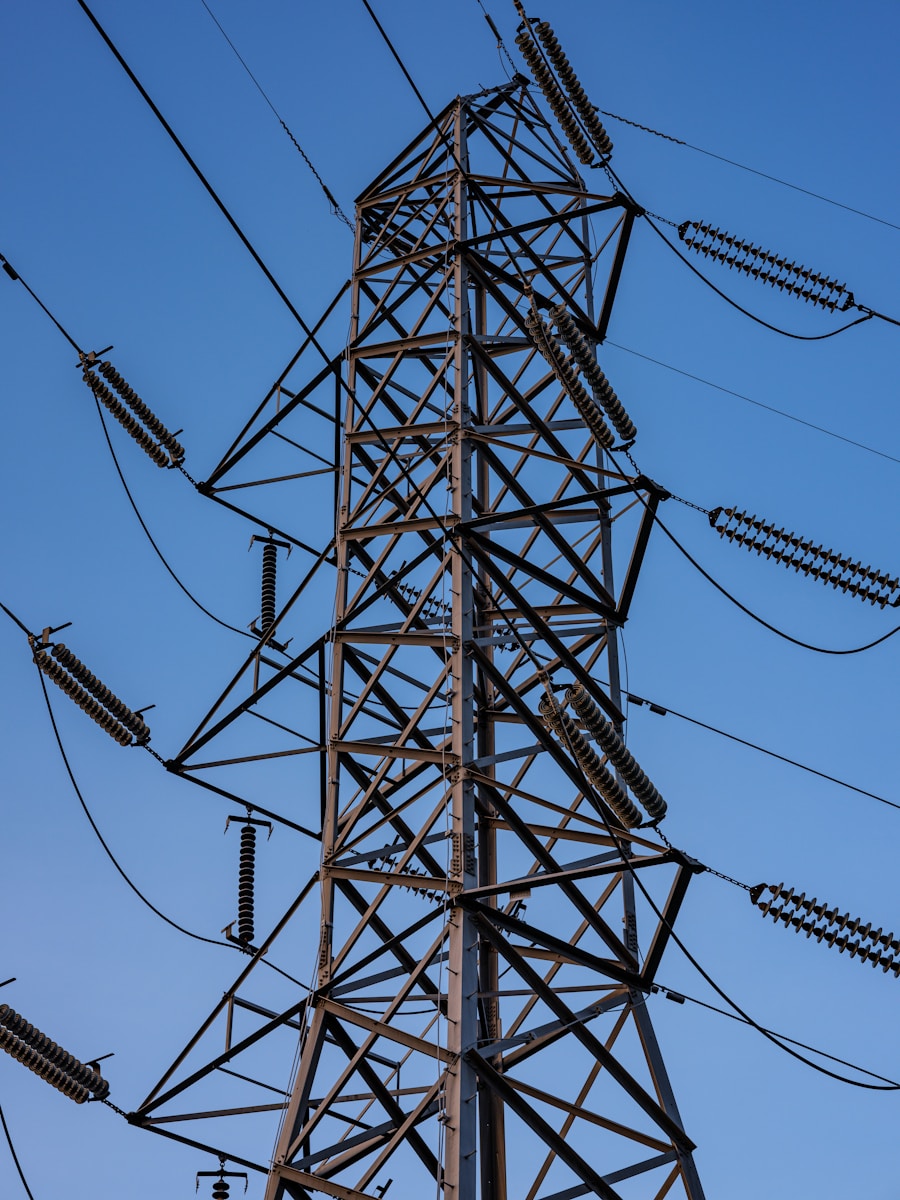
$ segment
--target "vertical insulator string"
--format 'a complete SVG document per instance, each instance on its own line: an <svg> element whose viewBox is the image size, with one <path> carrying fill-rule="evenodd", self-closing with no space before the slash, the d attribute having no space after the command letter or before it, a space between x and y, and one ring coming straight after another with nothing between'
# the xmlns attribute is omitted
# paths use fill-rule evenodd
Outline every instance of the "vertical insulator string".
<svg viewBox="0 0 900 1200"><path fill-rule="evenodd" d="M263 547L262 560L261 599L261 615L260 624L263 635L267 633L275 626L276 610L277 555L277 546L271 542L266 542Z"/></svg>
<svg viewBox="0 0 900 1200"><path fill-rule="evenodd" d="M246 823L241 828L240 853L238 883L238 940L246 945L252 945L254 937L256 829L252 823Z"/></svg>

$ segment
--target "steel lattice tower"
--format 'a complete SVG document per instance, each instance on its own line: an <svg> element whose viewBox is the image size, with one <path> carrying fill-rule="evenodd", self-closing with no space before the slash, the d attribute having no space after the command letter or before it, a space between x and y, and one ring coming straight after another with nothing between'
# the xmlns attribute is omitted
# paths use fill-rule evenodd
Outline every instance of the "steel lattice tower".
<svg viewBox="0 0 900 1200"><path fill-rule="evenodd" d="M241 1043L226 1035L226 1052L164 1092L183 1055L132 1119L164 1126L172 1099L286 1024L301 1033L299 1060L269 1173L266 1200L331 1196L347 1200L437 1195L452 1200L566 1200L583 1195L649 1197L704 1195L645 1003L695 863L659 840L651 822L626 821L590 763L603 757L570 704L574 689L600 721L623 730L617 632L627 617L661 490L604 450L538 346L536 331L561 305L593 350L605 337L636 211L628 197L589 190L519 77L510 84L452 102L358 199L349 347L325 368L308 345L297 365L309 384L244 443L256 445L318 388L340 386L344 412L334 559L338 583L333 627L281 668L257 654L251 691L223 716L221 702L171 767L185 771L202 745L313 666L322 690L323 804L320 937L314 991L276 1013ZM233 448L207 486L217 487L241 456ZM231 1153L231 1160L267 1170L265 1160ZM254 959L227 999L233 1008ZM289 817L309 826L309 806Z"/></svg>

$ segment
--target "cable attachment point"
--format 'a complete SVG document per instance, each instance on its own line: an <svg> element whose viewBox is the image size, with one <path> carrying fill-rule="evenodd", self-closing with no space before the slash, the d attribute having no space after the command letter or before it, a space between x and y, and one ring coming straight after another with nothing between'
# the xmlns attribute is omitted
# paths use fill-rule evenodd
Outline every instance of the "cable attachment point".
<svg viewBox="0 0 900 1200"><path fill-rule="evenodd" d="M794 570L874 605L900 607L900 578L872 568L837 552L813 543L810 539L786 531L763 519L732 507L724 508L719 506L708 513L709 525L725 539Z"/></svg>
<svg viewBox="0 0 900 1200"><path fill-rule="evenodd" d="M197 1172L195 1183L195 1192L199 1192L199 1180L204 1177L213 1179L211 1195L212 1200L229 1200L230 1186L226 1180L230 1178L242 1178L244 1182L244 1194L248 1187L248 1177L246 1172L229 1172L224 1169L224 1165L227 1160L220 1156L220 1166L218 1170Z"/></svg>
<svg viewBox="0 0 900 1200"><path fill-rule="evenodd" d="M155 415L108 360L98 360L99 355L107 352L108 348L103 351L80 355L82 377L96 398L159 467L180 467L185 455L184 447Z"/></svg>

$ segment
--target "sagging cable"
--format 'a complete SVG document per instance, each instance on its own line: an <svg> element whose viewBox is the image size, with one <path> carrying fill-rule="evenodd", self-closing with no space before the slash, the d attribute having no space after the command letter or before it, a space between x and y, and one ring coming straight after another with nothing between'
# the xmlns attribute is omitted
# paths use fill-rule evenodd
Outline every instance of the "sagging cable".
<svg viewBox="0 0 900 1200"><path fill-rule="evenodd" d="M722 537L794 570L874 605L900 607L900 578L874 569L832 549L825 549L811 541L736 508L717 507L709 513L710 526Z"/></svg>
<svg viewBox="0 0 900 1200"><path fill-rule="evenodd" d="M861 918L854 917L802 893L797 894L782 883L776 885L762 883L750 889L749 894L752 903L759 908L763 916L770 916L776 923L780 921L786 926L826 944L870 964L874 967L881 966L884 974L891 970L895 978L900 977L900 938L896 938L893 932L884 933L882 928L873 929L871 921L864 924Z"/></svg>
<svg viewBox="0 0 900 1200"><path fill-rule="evenodd" d="M97 399L159 467L180 467L185 457L184 448L108 360L98 361L94 352L80 355L83 379Z"/></svg>

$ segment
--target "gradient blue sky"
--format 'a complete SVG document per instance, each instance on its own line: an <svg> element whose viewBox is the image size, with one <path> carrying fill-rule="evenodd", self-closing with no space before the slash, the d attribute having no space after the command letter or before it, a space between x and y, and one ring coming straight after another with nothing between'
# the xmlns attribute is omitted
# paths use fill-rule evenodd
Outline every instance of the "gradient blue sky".
<svg viewBox="0 0 900 1200"><path fill-rule="evenodd" d="M189 472L202 480L299 343L295 325L72 0L3 7L1 251L86 348L115 344L114 362L171 429L183 427ZM900 458L896 366L900 329L875 320L825 342L792 341L754 324L717 299L644 226L637 231L601 364L641 430L635 453L644 472L702 506L738 504L888 570L900 567L896 530L898 463L832 439L634 356L634 350ZM551 0L529 12L550 20L594 103L609 110L899 225L896 127L899 9L886 1L676 5L647 0L624 6ZM32 629L74 621L65 640L132 707L152 703L153 745L164 758L179 748L244 652L241 641L198 614L163 572L126 504L70 348L20 287L0 277L3 360L3 599ZM60 765L25 638L5 619L0 629L4 833L0 877L5 933L0 977L17 976L1 997L81 1058L116 1052L107 1067L114 1101L129 1110L237 972L237 955L184 940L141 906L116 876L85 821ZM826 657L790 646L742 616L657 535L624 639L633 690L897 801L896 681L900 636L860 656ZM741 1026L697 1008L655 1001L654 1018L709 1198L897 1196L889 1154L900 1114L900 1095L863 1092L818 1076ZM888 928L900 928L896 881L898 812L644 708L629 717L629 744L669 800L668 838L705 862L748 883L784 880ZM352 240L198 0L97 2L96 13L305 317L313 320L349 274ZM425 117L359 2L210 3L344 208L422 126ZM898 981L762 922L740 891L708 875L694 882L678 931L714 978L763 1024L899 1079ZM704 218L846 282L863 304L899 316L900 231L610 120L616 170L645 208L675 221ZM102 831L140 887L175 920L212 937L233 917L237 835L220 836L228 809L163 772L147 754L119 749L61 697L55 708L77 775ZM99 1104L79 1109L3 1056L0 1099L35 1197L188 1197L206 1158L131 1128ZM150 527L186 584L223 619L244 626L258 613L258 556L245 553L251 529L154 467L114 429L121 460ZM838 649L863 644L893 627L893 618L720 543L699 514L670 502L662 515L699 560L746 604L795 636ZM377 10L432 108L504 78L504 68L476 1L381 0ZM315 848L280 831L260 853L260 926L275 917L315 866ZM836 320L710 267L711 278L766 321L799 334L826 333ZM329 484L284 495L299 531L328 516ZM659 979L695 997L715 999L673 946ZM511 49L517 20L511 1L488 4ZM313 794L302 771L272 780L285 797ZM303 618L310 637L329 622L326 594ZM24 1194L0 1143L0 1191ZM301 936L283 965L307 978L307 948ZM296 582L308 564L296 553L283 577Z"/></svg>

